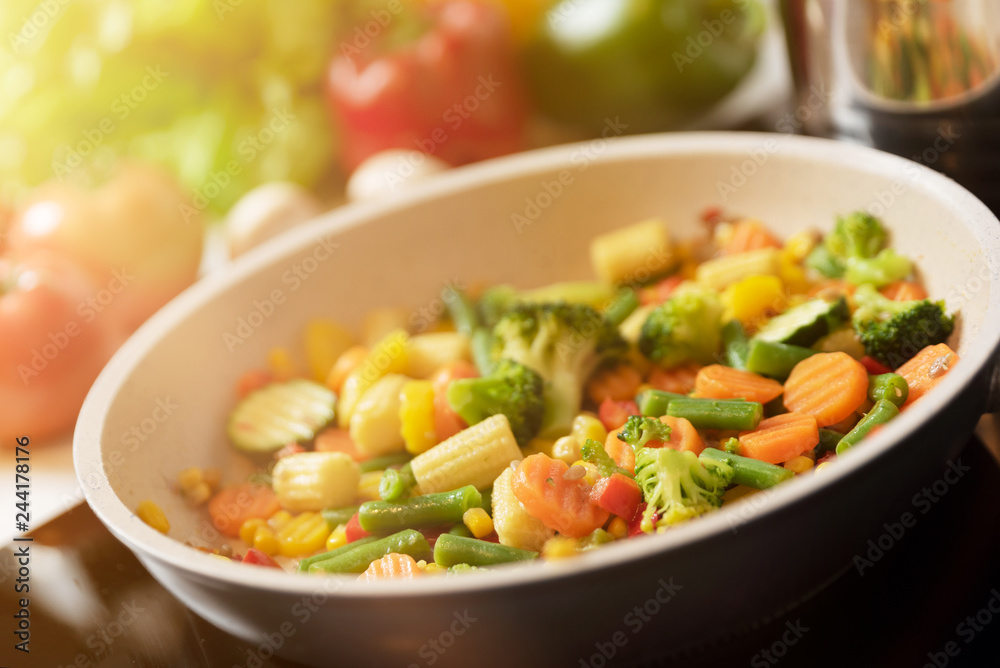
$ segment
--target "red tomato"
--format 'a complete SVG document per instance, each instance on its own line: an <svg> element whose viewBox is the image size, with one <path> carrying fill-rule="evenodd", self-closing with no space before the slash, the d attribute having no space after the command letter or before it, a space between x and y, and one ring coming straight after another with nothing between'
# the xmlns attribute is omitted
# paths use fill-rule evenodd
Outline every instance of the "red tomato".
<svg viewBox="0 0 1000 668"><path fill-rule="evenodd" d="M423 22L429 26L422 35L402 45L384 52L386 38L369 45L348 38L330 64L327 81L328 102L341 132L342 161L350 172L368 157L388 149L408 149L434 155L455 166L522 150L526 112L523 90L516 64L509 22L501 7L465 0L447 0L422 8L423 16L403 15L394 20L401 26Z"/></svg>
<svg viewBox="0 0 1000 668"><path fill-rule="evenodd" d="M0 443L13 448L17 436L29 436L33 441L46 439L72 427L84 398L92 383L120 341L106 319L88 317L84 307L93 290L88 275L73 264L51 253L37 252L16 264L8 259L0 260L0 407Z"/></svg>
<svg viewBox="0 0 1000 668"><path fill-rule="evenodd" d="M85 317L117 320L123 332L129 333L194 280L200 263L203 231L199 212L187 203L184 195L172 178L157 169L137 164L125 164L115 177L96 190L88 191L67 183L51 183L39 187L28 203L11 221L7 249L12 256L23 256L41 248L54 250L90 272L97 288L79 308Z"/></svg>

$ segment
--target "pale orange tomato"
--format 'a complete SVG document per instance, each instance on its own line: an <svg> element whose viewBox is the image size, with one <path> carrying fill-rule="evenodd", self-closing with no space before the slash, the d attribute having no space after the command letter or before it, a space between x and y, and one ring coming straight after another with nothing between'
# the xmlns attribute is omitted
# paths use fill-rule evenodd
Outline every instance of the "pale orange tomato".
<svg viewBox="0 0 1000 668"><path fill-rule="evenodd" d="M54 182L40 186L10 223L7 253L19 257L41 248L53 250L73 260L91 273L97 288L88 309L103 318L107 315L119 321L123 332L129 333L173 297L195 280L201 257L203 229L200 213L191 206L184 194L171 177L158 169L138 163L123 163L114 177L96 190L88 191L74 184Z"/></svg>
<svg viewBox="0 0 1000 668"><path fill-rule="evenodd" d="M15 263L9 259L0 259L0 412L0 443L7 448L15 447L17 437L28 436L33 444L69 430L74 424L81 405L91 385L121 340L108 319L94 318L88 321L81 311L94 289L88 274L55 253L40 251Z"/></svg>

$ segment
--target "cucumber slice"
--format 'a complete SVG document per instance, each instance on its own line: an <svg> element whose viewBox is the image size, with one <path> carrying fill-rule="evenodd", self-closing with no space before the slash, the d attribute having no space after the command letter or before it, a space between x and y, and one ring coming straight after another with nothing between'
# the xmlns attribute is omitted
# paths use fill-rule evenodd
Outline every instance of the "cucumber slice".
<svg viewBox="0 0 1000 668"><path fill-rule="evenodd" d="M850 314L846 300L841 296L838 300L831 302L818 298L807 301L776 316L763 325L754 337L764 341L807 347L836 330L848 320Z"/></svg>
<svg viewBox="0 0 1000 668"><path fill-rule="evenodd" d="M285 382L273 383L253 392L244 398L230 414L227 430L230 439L237 448L249 452L266 453L278 450L288 443L309 441L334 418L336 395L324 386L304 379L295 379Z"/></svg>

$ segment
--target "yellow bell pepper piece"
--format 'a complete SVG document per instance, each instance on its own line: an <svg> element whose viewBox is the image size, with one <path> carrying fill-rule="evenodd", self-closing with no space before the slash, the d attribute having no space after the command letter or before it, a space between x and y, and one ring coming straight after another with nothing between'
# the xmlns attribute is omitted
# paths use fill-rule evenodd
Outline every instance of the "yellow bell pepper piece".
<svg viewBox="0 0 1000 668"><path fill-rule="evenodd" d="M726 311L725 319L735 318L745 326L761 319L769 311L773 313L785 310L787 302L782 281L779 277L770 275L754 275L741 280L726 288L722 296Z"/></svg>
<svg viewBox="0 0 1000 668"><path fill-rule="evenodd" d="M423 380L413 380L405 383L400 392L401 403L400 408L401 431L407 452L415 455L420 454L436 444L437 440L434 418L434 411L433 400L434 395L432 382Z"/></svg>
<svg viewBox="0 0 1000 668"><path fill-rule="evenodd" d="M306 324L304 331L305 352L309 368L313 378L319 382L324 382L334 364L343 352L353 345L354 341L353 337L348 330L335 321L328 319L313 319Z"/></svg>

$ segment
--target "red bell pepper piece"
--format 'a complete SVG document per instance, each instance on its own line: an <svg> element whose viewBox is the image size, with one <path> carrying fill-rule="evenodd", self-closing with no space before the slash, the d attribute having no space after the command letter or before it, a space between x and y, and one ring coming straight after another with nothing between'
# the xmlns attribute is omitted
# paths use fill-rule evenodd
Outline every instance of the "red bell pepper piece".
<svg viewBox="0 0 1000 668"><path fill-rule="evenodd" d="M242 563L265 567L280 568L282 567L269 556L265 553L255 548L249 548L246 554L242 560Z"/></svg>
<svg viewBox="0 0 1000 668"><path fill-rule="evenodd" d="M884 365L870 356L864 356L860 361L870 375L879 375L887 373L892 373L892 369Z"/></svg>
<svg viewBox="0 0 1000 668"><path fill-rule="evenodd" d="M647 506L647 503L643 502L638 505L634 514L628 524L628 537L633 537L644 533L641 528L642 516ZM654 525L656 518L654 514Z"/></svg>
<svg viewBox="0 0 1000 668"><path fill-rule="evenodd" d="M637 509L642 500L641 490L635 480L620 473L614 473L613 475L599 479L591 490L591 498L598 506L612 514L629 520L634 517Z"/></svg>
<svg viewBox="0 0 1000 668"><path fill-rule="evenodd" d="M372 535L361 527L359 519L359 514L356 512L345 526L345 536L348 543L350 543L360 539Z"/></svg>
<svg viewBox="0 0 1000 668"><path fill-rule="evenodd" d="M598 417L609 432L618 429L627 422L629 416L641 414L635 401L615 401L607 397L600 405L598 411Z"/></svg>
<svg viewBox="0 0 1000 668"><path fill-rule="evenodd" d="M371 155L389 149L411 149L436 156L455 166L522 150L526 109L523 87L515 61L512 33L506 13L496 5L465 0L444 0L416 10L405 10L374 40L346 40L329 66L327 81L328 102L341 133L342 162L349 172ZM389 44L402 33L421 23L427 27L421 35L398 46Z"/></svg>

